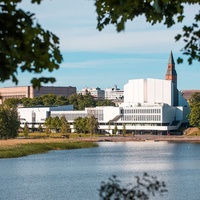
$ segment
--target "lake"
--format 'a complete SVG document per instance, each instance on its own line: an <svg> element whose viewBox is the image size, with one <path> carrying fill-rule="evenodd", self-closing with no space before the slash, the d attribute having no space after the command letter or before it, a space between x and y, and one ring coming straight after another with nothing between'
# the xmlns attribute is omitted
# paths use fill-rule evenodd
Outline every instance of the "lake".
<svg viewBox="0 0 200 200"><path fill-rule="evenodd" d="M110 176L115 175L125 184L134 182L136 175L142 176L143 172L148 172L149 175L156 176L160 180L166 182L168 193L162 197L153 198L153 199L180 200L196 200L200 199L200 144L192 143L182 143L152 142L100 142L97 148L71 150L53 151L45 154L33 155L21 158L5 159L0 159L0 177L1 181L0 188L0 200L56 200L92 200L99 199L98 190L102 181L107 181Z"/></svg>

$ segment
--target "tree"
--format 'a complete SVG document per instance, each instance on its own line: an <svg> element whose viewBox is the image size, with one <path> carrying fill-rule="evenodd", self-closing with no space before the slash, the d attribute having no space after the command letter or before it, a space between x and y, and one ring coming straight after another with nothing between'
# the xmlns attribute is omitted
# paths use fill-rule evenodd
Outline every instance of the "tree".
<svg viewBox="0 0 200 200"><path fill-rule="evenodd" d="M10 138L14 138L18 135L18 131L20 126L20 123L18 115L17 108L13 107L14 108L11 108L7 106L3 105L4 106L0 106L0 138L6 139Z"/></svg>
<svg viewBox="0 0 200 200"><path fill-rule="evenodd" d="M47 136L49 136L51 131L51 125L52 117L51 116L49 117L45 120L44 126L45 124L45 132Z"/></svg>
<svg viewBox="0 0 200 200"><path fill-rule="evenodd" d="M78 94L72 94L69 98L69 104L72 104L75 110L78 110L78 98L81 96Z"/></svg>
<svg viewBox="0 0 200 200"><path fill-rule="evenodd" d="M154 26L157 23L162 23L169 28L173 26L174 24L183 22L184 17L184 10L185 6L193 4L197 4L198 7L200 4L199 0L182 0L178 1L170 0L125 0L96 0L95 4L96 8L97 15L97 28L101 31L106 25L113 24L116 26L117 32L123 31L125 28L125 24L128 20L132 20L137 17L141 15L145 16L147 22ZM193 59L194 60L200 61L199 41L200 35L199 25L198 24L200 20L200 13L195 14L194 20L190 26L183 26L182 33L175 36L175 40L178 41L182 39L185 44L181 51L188 56L188 63L192 64ZM178 63L184 62L182 58L178 58Z"/></svg>
<svg viewBox="0 0 200 200"><path fill-rule="evenodd" d="M98 120L96 119L94 115L92 115L88 117L88 127L91 138L94 133L95 133L99 126Z"/></svg>
<svg viewBox="0 0 200 200"><path fill-rule="evenodd" d="M41 124L39 124L38 129L39 132L43 132L43 128Z"/></svg>
<svg viewBox="0 0 200 200"><path fill-rule="evenodd" d="M29 128L27 123L25 123L23 131L25 137L28 137L29 132Z"/></svg>
<svg viewBox="0 0 200 200"><path fill-rule="evenodd" d="M70 125L68 121L67 121L65 116L64 115L60 118L61 122L61 133L64 134L71 132L70 131Z"/></svg>
<svg viewBox="0 0 200 200"><path fill-rule="evenodd" d="M94 98L90 93L86 93L86 95L78 94L74 94L69 97L69 104L72 104L73 105L75 110L82 110L86 108L87 107L94 107L96 106L96 102Z"/></svg>
<svg viewBox="0 0 200 200"><path fill-rule="evenodd" d="M46 95L42 95L41 98L44 106L51 106L55 104L57 96L54 94L44 94Z"/></svg>
<svg viewBox="0 0 200 200"><path fill-rule="evenodd" d="M0 83L10 79L16 84L18 83L17 74L20 69L23 72L27 71L31 73L40 74L45 70L51 72L56 69L58 69L61 62L62 58L59 48L59 41L58 37L49 31L44 30L37 22L34 14L23 10L19 8L19 3L23 0L1 0L0 5L0 67ZM34 78L30 81L34 87L40 87L42 83L54 82L57 80L53 77L40 77L38 78ZM32 3L36 3L40 4L42 0L31 0Z"/></svg>
<svg viewBox="0 0 200 200"><path fill-rule="evenodd" d="M189 100L190 109L189 120L191 126L194 126L199 128L200 130L200 92L194 92L196 93L192 94L191 98Z"/></svg>
<svg viewBox="0 0 200 200"><path fill-rule="evenodd" d="M198 103L197 103L193 106L191 107L191 111L189 115L189 117L190 125L193 126L198 127L199 130L200 128L200 102Z"/></svg>
<svg viewBox="0 0 200 200"><path fill-rule="evenodd" d="M21 100L17 98L8 98L10 99L5 99L3 103L5 105L9 107L17 107L17 105L21 103Z"/></svg>
<svg viewBox="0 0 200 200"><path fill-rule="evenodd" d="M116 123L113 131L113 133L116 135L118 131L118 129Z"/></svg>
<svg viewBox="0 0 200 200"><path fill-rule="evenodd" d="M67 105L69 104L69 101L67 97L65 96L57 96L55 100L54 105L58 106Z"/></svg>
<svg viewBox="0 0 200 200"><path fill-rule="evenodd" d="M51 129L54 129L57 133L60 128L61 126L61 121L58 116L54 117L53 117L51 121Z"/></svg>
<svg viewBox="0 0 200 200"><path fill-rule="evenodd" d="M94 107L96 106L96 102L93 96L88 92L84 95L81 95L81 98L77 100L79 100L78 104L79 102L79 110L82 110L86 108L87 107Z"/></svg>
<svg viewBox="0 0 200 200"><path fill-rule="evenodd" d="M192 94L189 100L189 103L190 107L194 106L198 103L200 102L200 92L194 92L196 93Z"/></svg>
<svg viewBox="0 0 200 200"><path fill-rule="evenodd" d="M78 117L74 119L73 126L77 133L81 133L83 129L82 124L82 117Z"/></svg>
<svg viewBox="0 0 200 200"><path fill-rule="evenodd" d="M81 128L83 133L85 134L89 132L89 118L88 117L84 117L83 119L82 117L81 123L81 127L83 128Z"/></svg>
<svg viewBox="0 0 200 200"><path fill-rule="evenodd" d="M115 104L110 100L106 99L104 100L97 100L96 105L97 106L115 106Z"/></svg>
<svg viewBox="0 0 200 200"><path fill-rule="evenodd" d="M151 196L155 196L155 194L159 194L162 195L167 192L166 186L164 182L158 181L156 177L150 176L146 173L145 172L142 178L138 176L136 176L136 183L135 185L131 184L126 185L128 186L123 186L120 180L118 180L116 176L109 178L108 182L102 182L99 191L99 195L101 200L108 200L112 199L119 200L146 200L150 199Z"/></svg>
<svg viewBox="0 0 200 200"><path fill-rule="evenodd" d="M124 137L126 133L126 124L123 124L122 131Z"/></svg>

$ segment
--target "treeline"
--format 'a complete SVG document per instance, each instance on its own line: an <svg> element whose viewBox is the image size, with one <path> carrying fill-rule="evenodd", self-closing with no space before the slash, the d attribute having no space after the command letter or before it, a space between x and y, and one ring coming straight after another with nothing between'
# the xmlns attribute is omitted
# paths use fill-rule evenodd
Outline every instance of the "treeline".
<svg viewBox="0 0 200 200"><path fill-rule="evenodd" d="M69 134L71 131L70 124L65 117L65 116L60 117L60 119L57 115L56 117L48 117L45 121L44 128L45 126L45 131L47 135L51 133L52 131L57 132L59 132L63 134ZM90 133L92 136L92 134L97 132L98 130L99 125L97 119L92 115L87 117L81 118L83 117L78 117L74 120L73 125L75 132L80 133Z"/></svg>
<svg viewBox="0 0 200 200"><path fill-rule="evenodd" d="M26 98L26 97L21 99L13 98L7 99L4 101L4 105L6 105L10 107L15 107L20 104L25 107L40 106L57 106L68 105L72 105L74 106L74 110L83 110L87 107L106 106L114 106L115 104L110 100L97 100L89 93L85 94L87 95L78 94L74 94L69 97L63 96L58 96L54 94L49 94L43 95L39 97L31 98Z"/></svg>

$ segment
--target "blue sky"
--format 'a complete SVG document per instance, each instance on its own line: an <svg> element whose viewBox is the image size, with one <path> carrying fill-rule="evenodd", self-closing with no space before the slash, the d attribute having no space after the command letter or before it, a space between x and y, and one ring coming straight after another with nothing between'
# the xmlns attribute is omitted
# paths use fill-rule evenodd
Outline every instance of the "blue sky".
<svg viewBox="0 0 200 200"><path fill-rule="evenodd" d="M174 37L176 34L181 32L182 24L178 24L168 30L164 25L159 24L154 26L146 23L144 17L137 18L132 22L127 22L125 32L117 33L113 25L106 26L103 31L99 32L96 28L97 21L96 20L97 16L95 12L94 1L90 0L45 0L39 5L32 5L30 1L24 0L21 7L28 11L35 13L38 21L44 29L50 30L60 38L60 47L64 60L59 69L50 74L46 72L42 75L54 76L57 80L54 86L76 86L79 91L84 87L99 87L103 89L112 87L116 85L121 89L130 79L147 78L152 78L165 79L165 74L167 69L167 65L170 52L172 50L175 60L181 55L180 50L183 46L183 42L175 42ZM176 64L176 68L178 76L178 87L180 90L189 89L200 89L200 66L196 61L193 65L189 66L186 61L180 65ZM18 76L19 80L19 86L30 85L30 80L35 74L24 73L22 74L19 72ZM187 17L184 22L186 24L192 21L192 13L197 13L198 7L191 6L186 9ZM0 84L0 87L15 86L10 80ZM40 75L35 76L40 78Z"/></svg>

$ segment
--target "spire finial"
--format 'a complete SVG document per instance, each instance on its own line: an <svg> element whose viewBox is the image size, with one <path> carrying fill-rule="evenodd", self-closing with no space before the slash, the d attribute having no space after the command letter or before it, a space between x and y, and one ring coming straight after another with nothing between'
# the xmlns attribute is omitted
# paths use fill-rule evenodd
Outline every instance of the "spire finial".
<svg viewBox="0 0 200 200"><path fill-rule="evenodd" d="M173 58L173 54L171 50L169 59L168 64L170 64L174 65L175 63Z"/></svg>

